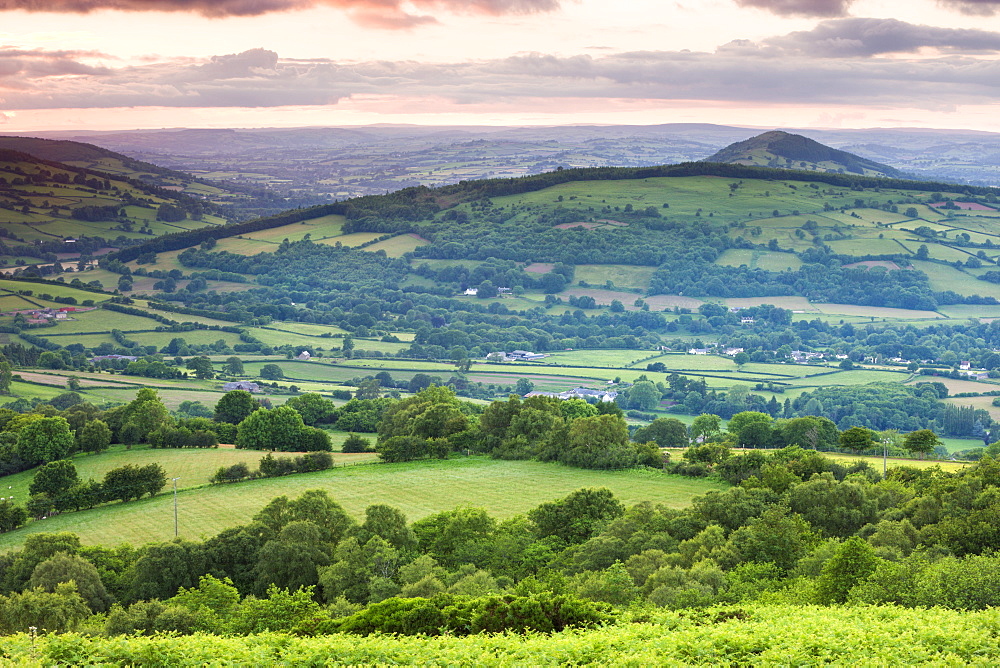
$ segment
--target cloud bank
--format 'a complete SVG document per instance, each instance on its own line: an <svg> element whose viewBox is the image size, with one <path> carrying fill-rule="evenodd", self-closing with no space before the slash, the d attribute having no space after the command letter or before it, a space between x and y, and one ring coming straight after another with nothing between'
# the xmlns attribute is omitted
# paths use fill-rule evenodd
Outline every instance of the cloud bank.
<svg viewBox="0 0 1000 668"><path fill-rule="evenodd" d="M769 11L780 16L831 17L838 17L847 16L849 7L855 0L735 0L738 6L761 9Z"/></svg>
<svg viewBox="0 0 1000 668"><path fill-rule="evenodd" d="M29 12L82 13L104 10L131 12L189 12L212 18L255 16L271 13L301 10L324 6L345 10L353 19L367 26L391 29L403 29L437 21L433 16L408 13L404 8L405 3L424 11L441 10L453 13L494 15L550 12L559 8L559 0L411 0L407 3L402 0L0 0L0 11L20 10Z"/></svg>
<svg viewBox="0 0 1000 668"><path fill-rule="evenodd" d="M835 18L848 16L850 7L858 0L734 0L739 7L765 10L779 16L794 17ZM937 4L943 7L956 10L964 14L990 16L1000 12L1000 0L937 0Z"/></svg>
<svg viewBox="0 0 1000 668"><path fill-rule="evenodd" d="M409 61L341 62L323 59L291 60L265 48L218 56L202 62L176 61L117 67L90 64L99 54L65 51L33 51L0 49L0 104L4 110L131 107L257 107L333 105L346 98L385 97L446 100L459 105L531 105L533 100L692 100L743 103L845 104L860 106L897 106L946 109L958 104L990 104L1000 99L1000 33L921 26L890 19L841 19L824 21L812 29L769 38L758 43L736 40L712 52L642 51L595 56L530 54L476 62L428 63Z"/></svg>
<svg viewBox="0 0 1000 668"><path fill-rule="evenodd" d="M864 57L890 53L912 53L924 48L929 47L944 51L974 53L1000 50L1000 33L971 29L951 29L911 24L894 19L851 18L823 21L812 30L794 32L784 36L771 38L764 41L765 45L782 49L792 54L802 54L827 57Z"/></svg>

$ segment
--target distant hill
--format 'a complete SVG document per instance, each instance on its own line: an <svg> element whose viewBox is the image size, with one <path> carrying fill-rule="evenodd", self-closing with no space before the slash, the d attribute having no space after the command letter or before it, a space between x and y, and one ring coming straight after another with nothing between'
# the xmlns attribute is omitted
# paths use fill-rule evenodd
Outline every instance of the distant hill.
<svg viewBox="0 0 1000 668"><path fill-rule="evenodd" d="M138 160L105 148L83 142L14 136L0 136L0 150L11 150L45 160L94 171L108 175L134 179L153 186L204 198L225 199L228 194L218 185L191 175Z"/></svg>
<svg viewBox="0 0 1000 668"><path fill-rule="evenodd" d="M195 183L163 169L154 174L140 163L99 148L73 142L50 142L17 138L0 139L0 181L0 266L48 263L107 252L157 235L228 223L209 200L214 194L209 186ZM204 188L199 197L192 197L184 190L198 186ZM25 149L35 150L45 156L29 153ZM67 158L66 162L55 160L55 156Z"/></svg>
<svg viewBox="0 0 1000 668"><path fill-rule="evenodd" d="M844 173L895 178L904 177L903 173L892 167L841 150L835 149L803 136L782 131L770 131L746 140L732 144L709 157L706 161L799 170Z"/></svg>

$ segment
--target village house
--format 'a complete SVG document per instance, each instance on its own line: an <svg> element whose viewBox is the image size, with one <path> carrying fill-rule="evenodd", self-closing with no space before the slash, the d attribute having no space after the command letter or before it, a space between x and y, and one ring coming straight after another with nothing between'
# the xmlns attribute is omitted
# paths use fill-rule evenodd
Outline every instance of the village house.
<svg viewBox="0 0 1000 668"><path fill-rule="evenodd" d="M310 360L312 356L308 351L301 351L296 357L297 360L306 361Z"/></svg>

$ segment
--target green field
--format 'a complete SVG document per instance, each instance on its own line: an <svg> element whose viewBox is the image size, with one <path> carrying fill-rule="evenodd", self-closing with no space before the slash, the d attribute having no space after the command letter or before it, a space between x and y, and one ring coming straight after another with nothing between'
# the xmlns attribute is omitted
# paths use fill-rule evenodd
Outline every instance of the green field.
<svg viewBox="0 0 1000 668"><path fill-rule="evenodd" d="M370 245L364 249L371 252L384 251L388 257L400 257L422 246L428 245L431 242L412 234L404 234Z"/></svg>
<svg viewBox="0 0 1000 668"><path fill-rule="evenodd" d="M321 240L317 240L322 244L333 245L340 244L344 246L355 247L375 240L382 236L382 233L364 232L355 232L357 233L348 234Z"/></svg>
<svg viewBox="0 0 1000 668"><path fill-rule="evenodd" d="M965 296L976 294L989 297L1000 298L1000 285L977 279L975 275L968 271L947 265L923 261L913 261L914 267L927 275L931 286L936 291L944 291L949 290Z"/></svg>
<svg viewBox="0 0 1000 668"><path fill-rule="evenodd" d="M802 263L798 257L789 253L782 253L757 250L737 249L728 249L715 261L718 265L737 267L744 265L751 269L760 269L778 272L788 269L796 270L801 267Z"/></svg>
<svg viewBox="0 0 1000 668"><path fill-rule="evenodd" d="M153 449L146 445L132 446L116 445L101 454L77 454L72 458L81 480L94 479L100 481L109 470L128 464L139 466L155 463L162 464L168 479L178 478L178 490L200 487L209 484L210 479L219 467L232 465L242 462L248 464L251 469L256 468L259 460L267 453L226 447L203 449ZM8 487L7 496L12 495L17 499L27 498L29 486L34 475L34 470L3 477ZM342 465L375 460L375 454L351 454L333 453L336 465ZM346 435L338 431L337 447Z"/></svg>
<svg viewBox="0 0 1000 668"><path fill-rule="evenodd" d="M575 266L574 277L575 282L584 281L592 286L603 287L609 279L615 287L619 288L641 290L645 291L649 286L650 279L655 271L655 267L648 267L625 265L591 265L584 264Z"/></svg>
<svg viewBox="0 0 1000 668"><path fill-rule="evenodd" d="M329 215L282 226L245 234L243 238L265 241L271 243L281 243L285 238L292 242L301 240L307 235L314 241L340 236L343 226L346 221L344 217L339 215Z"/></svg>
<svg viewBox="0 0 1000 668"><path fill-rule="evenodd" d="M109 332L113 329L118 329L124 332L139 330L151 330L164 325L151 318L147 318L103 309L71 314L69 319L58 322L54 328L42 330L38 333L44 335L80 333L87 332Z"/></svg>
<svg viewBox="0 0 1000 668"><path fill-rule="evenodd" d="M87 291L56 283L34 283L26 281L20 281L0 279L0 289L14 293L28 291L33 293L33 299L43 294L61 298L72 297L81 302L88 299L97 302L106 301L111 296Z"/></svg>
<svg viewBox="0 0 1000 668"><path fill-rule="evenodd" d="M337 468L322 472L186 490L178 494L180 536L191 539L210 537L225 528L246 522L275 496L296 496L309 489L324 489L354 517L361 517L368 504L385 503L402 509L411 521L439 511L462 506L483 506L500 519L527 511L545 501L556 499L582 487L606 487L627 505L647 500L678 508L687 506L692 497L721 487L720 483L647 471L600 472L529 461L500 461L476 457L402 464L378 464ZM135 545L173 538L173 496L165 492L153 498L125 504L116 503L91 510L55 516L0 536L0 550L17 548L28 534L38 531L74 531L85 544L116 545L126 541ZM213 450L208 457L220 457Z"/></svg>

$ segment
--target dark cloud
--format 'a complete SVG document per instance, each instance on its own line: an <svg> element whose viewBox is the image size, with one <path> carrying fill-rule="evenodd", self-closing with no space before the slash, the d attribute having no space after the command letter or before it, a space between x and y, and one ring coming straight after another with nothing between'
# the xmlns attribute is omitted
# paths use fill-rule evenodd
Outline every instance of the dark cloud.
<svg viewBox="0 0 1000 668"><path fill-rule="evenodd" d="M927 46L945 51L978 52L991 52L1000 50L1000 33L970 29L953 29L911 24L894 19L850 18L824 21L811 30L797 32L765 40L762 45L778 48L788 52L826 57L867 57L889 53L913 53Z"/></svg>
<svg viewBox="0 0 1000 668"><path fill-rule="evenodd" d="M784 16L825 17L829 18L847 16L850 5L856 0L735 0L736 4L742 7L748 7L766 10L778 15Z"/></svg>
<svg viewBox="0 0 1000 668"><path fill-rule="evenodd" d="M559 8L559 0L411 0L407 2L403 0L0 0L0 11L22 10L32 12L85 13L102 10L111 10L133 12L190 12L213 18L236 16L250 16L327 6L345 10L355 21L368 26L389 29L407 29L421 24L437 22L434 17L408 13L403 5L411 5L424 11L443 10L452 13L497 15L506 14L523 14L552 11Z"/></svg>

